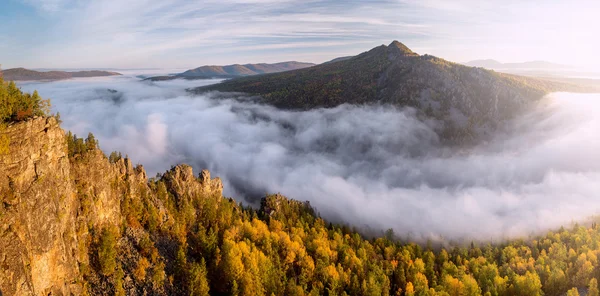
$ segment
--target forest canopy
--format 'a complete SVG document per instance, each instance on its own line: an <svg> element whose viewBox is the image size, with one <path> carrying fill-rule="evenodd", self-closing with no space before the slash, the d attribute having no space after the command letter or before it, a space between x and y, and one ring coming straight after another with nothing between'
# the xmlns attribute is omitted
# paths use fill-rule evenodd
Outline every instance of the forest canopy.
<svg viewBox="0 0 600 296"><path fill-rule="evenodd" d="M2 76L0 74L0 123L15 122L22 121L35 116L45 116L49 114L50 110L50 100L43 100L35 90L32 94L25 93L18 88L14 81L7 82L3 80Z"/></svg>

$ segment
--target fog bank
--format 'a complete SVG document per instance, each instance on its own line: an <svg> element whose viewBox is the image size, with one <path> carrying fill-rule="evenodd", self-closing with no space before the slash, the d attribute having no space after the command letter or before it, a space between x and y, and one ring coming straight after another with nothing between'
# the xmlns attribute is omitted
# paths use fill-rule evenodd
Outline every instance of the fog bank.
<svg viewBox="0 0 600 296"><path fill-rule="evenodd" d="M242 100L211 99L210 95L190 96L183 89L217 82L217 80L143 82L130 75L126 76L21 84L24 91L37 89L43 97L52 99L53 111L60 112L64 128L82 136L93 131L106 155L115 149L144 165L150 175L164 171L178 163L190 163L197 173L204 167L223 179L226 195L251 203L264 194L280 192L291 198L310 201L325 218L344 221L356 226L377 229L393 228L399 236L415 238L476 238L485 239L521 235L563 225L595 215L600 206L600 95L552 94L535 112L518 118L492 141L461 151L440 147L434 128L440 123L419 121L412 109L343 106L302 112L283 111Z"/></svg>

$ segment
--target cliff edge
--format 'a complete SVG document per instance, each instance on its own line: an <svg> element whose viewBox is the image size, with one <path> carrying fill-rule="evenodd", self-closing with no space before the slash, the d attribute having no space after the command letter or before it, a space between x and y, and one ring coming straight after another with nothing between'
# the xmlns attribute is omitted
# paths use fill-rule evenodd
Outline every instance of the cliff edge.
<svg viewBox="0 0 600 296"><path fill-rule="evenodd" d="M128 216L131 205L154 201L155 208L162 209L162 215L168 215L163 201L151 196L151 190L144 168L139 165L134 167L128 158L108 159L97 146L88 146L84 153L70 155L68 137L54 117L36 117L27 121L9 125L0 131L0 138L8 139L8 147L0 156L0 272L0 295L77 295L86 293L97 294L108 293L114 285L107 274L103 274L101 258L97 258L99 243L98 235L104 229L114 228L118 232L122 232L135 222ZM180 165L166 173L164 179L171 197L176 200L186 197L213 194L221 197L222 185L219 179L211 179L207 170L195 177L190 166ZM139 287L130 279L128 289L152 291L156 294L164 294L168 292L164 287ZM133 248L123 254L128 255L140 253ZM127 248L127 241L119 242L121 248ZM164 217L160 223L169 223L169 217ZM133 236L149 236L139 233ZM89 285L98 285L92 290Z"/></svg>

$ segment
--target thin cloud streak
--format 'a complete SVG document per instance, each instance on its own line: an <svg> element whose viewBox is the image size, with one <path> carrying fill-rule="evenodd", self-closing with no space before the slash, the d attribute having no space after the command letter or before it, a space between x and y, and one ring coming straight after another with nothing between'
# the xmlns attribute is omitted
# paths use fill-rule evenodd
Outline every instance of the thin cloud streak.
<svg viewBox="0 0 600 296"><path fill-rule="evenodd" d="M432 0L416 1L403 0L385 1L278 1L272 0L240 1L193 1L177 0L161 1L139 0L124 1L108 0L75 1L63 0L23 0L41 16L24 18L33 25L41 19L45 20L46 38L25 52L19 44L27 44L33 37L29 32L10 31L0 28L0 35L15 35L15 40L0 50L0 56L12 57L4 62L8 66L48 67L195 67L204 64L220 64L280 61L282 56L297 53L302 56L308 56L316 49L307 46L295 48L291 44L323 43L308 62L322 62L340 55L340 47L334 43L343 40L348 43L342 51L358 53L369 50L356 41L368 41L373 45L387 44L393 40L399 40L411 47L428 49L427 53L458 62L482 58L494 58L502 61L547 60L562 64L593 65L600 67L600 60L595 58L600 48L600 20L593 14L600 9L600 5L597 1L578 0L567 2L535 0L527 2L519 1L473 1L469 0L449 1ZM244 56L249 55L256 59L257 55L248 51L263 50L256 60L249 60ZM230 45L224 54L218 54L222 45ZM206 57L206 52L217 53Z"/></svg>

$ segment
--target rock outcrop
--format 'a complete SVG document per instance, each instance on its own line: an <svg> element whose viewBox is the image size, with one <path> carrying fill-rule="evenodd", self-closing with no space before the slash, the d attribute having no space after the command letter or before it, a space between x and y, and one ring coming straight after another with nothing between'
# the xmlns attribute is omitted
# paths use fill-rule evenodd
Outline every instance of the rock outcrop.
<svg viewBox="0 0 600 296"><path fill-rule="evenodd" d="M133 166L130 160L125 158L111 161L98 149L91 149L83 155L70 156L66 137L55 117L39 118L10 125L0 131L0 137L9 140L8 150L0 155L0 295L80 295L85 291L90 293L90 288L85 286L86 281L101 285L107 278L91 272L89 266L99 265L93 257L93 233L106 228L124 229L120 225L128 223L123 207L151 201L161 208L160 201L154 196L150 196L149 182L142 166ZM202 171L199 177L195 177L190 166L180 165L167 172L163 178L168 190L175 199L206 194L221 196L222 184L218 178L212 180L208 171ZM135 245L141 235L129 235L142 231L129 227L123 237L137 238L131 242L123 241L122 246ZM162 288L156 288L152 294L168 293ZM135 257L134 247L126 256ZM128 287L137 292L135 285L130 283Z"/></svg>
<svg viewBox="0 0 600 296"><path fill-rule="evenodd" d="M185 165L177 165L164 174L163 178L166 182L168 187L175 196L183 197L206 193L212 194L213 193L220 195L222 194L223 186L220 178L211 179L209 170L203 170L197 178L194 176L192 167L184 164Z"/></svg>
<svg viewBox="0 0 600 296"><path fill-rule="evenodd" d="M54 118L38 118L22 123L9 126L2 134L9 137L10 141L8 154L0 155L0 194L2 201L0 208L0 289L4 295L38 295L78 293L79 289L76 284L78 273L77 262L74 256L77 240L75 233L77 198L70 177L71 173L64 133Z"/></svg>

